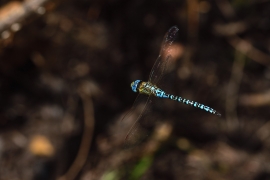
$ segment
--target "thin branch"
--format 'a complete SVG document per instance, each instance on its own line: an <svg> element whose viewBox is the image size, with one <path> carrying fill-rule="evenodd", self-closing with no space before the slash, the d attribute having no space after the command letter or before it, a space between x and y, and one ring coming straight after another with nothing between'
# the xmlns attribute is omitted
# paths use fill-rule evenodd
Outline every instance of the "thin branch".
<svg viewBox="0 0 270 180"><path fill-rule="evenodd" d="M270 102L270 91L265 91L267 92L261 93L245 94L240 97L239 101L240 105L245 106L251 106L255 107L264 106L269 106Z"/></svg>
<svg viewBox="0 0 270 180"><path fill-rule="evenodd" d="M270 67L270 56L267 54L254 47L251 43L237 36L233 36L229 38L228 37L228 42L236 49L247 56L248 57L253 60L257 62L268 67Z"/></svg>
<svg viewBox="0 0 270 180"><path fill-rule="evenodd" d="M247 26L243 23L232 23L228 24L224 25L214 26L216 32L220 35L227 37L227 39L230 45L231 45L237 50L244 54L251 59L259 63L268 67L270 67L270 56L267 54L256 48L248 41L239 37L237 34L238 33L242 31L246 30ZM228 0L216 0L216 2L221 12L228 20L233 19L235 19L235 13L233 8Z"/></svg>
<svg viewBox="0 0 270 180"><path fill-rule="evenodd" d="M240 85L242 79L244 66L245 62L245 56L239 52L237 51L236 50L235 60L233 64L231 76L230 81L228 85L226 100L226 104L227 124L228 129L232 131L236 129L239 125L239 123L237 115L237 109L238 93Z"/></svg>
<svg viewBox="0 0 270 180"><path fill-rule="evenodd" d="M64 175L57 179L60 180L71 180L75 179L83 167L87 159L88 154L92 140L93 136L94 128L94 121L95 123L94 114L93 103L91 98L91 94L89 90L89 88L85 87L88 85L85 81L79 88L79 94L81 98L83 103L84 115L84 129L80 146L77 156L75 160L69 169Z"/></svg>
<svg viewBox="0 0 270 180"><path fill-rule="evenodd" d="M12 1L1 7L0 12L0 32L2 32L8 30L13 30L9 28L11 28L13 24L19 24L23 23L26 19L28 17L33 14L37 14L41 15L45 13L46 9L45 11L44 5L50 0L26 0L21 2L19 1Z"/></svg>

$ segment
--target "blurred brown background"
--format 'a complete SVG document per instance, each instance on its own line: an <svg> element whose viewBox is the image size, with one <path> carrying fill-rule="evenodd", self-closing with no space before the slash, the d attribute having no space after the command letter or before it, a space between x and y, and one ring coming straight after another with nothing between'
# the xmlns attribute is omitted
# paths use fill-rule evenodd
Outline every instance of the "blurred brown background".
<svg viewBox="0 0 270 180"><path fill-rule="evenodd" d="M153 179L157 180L206 179L265 180L270 179L270 113L269 109L270 101L270 0L150 0L146 1L138 0L125 1L121 0L100 1L78 0L31 0L17 1L1 0L0 5L0 169L0 179L19 180L78 179L82 180ZM221 118L192 107L165 100L156 100L150 104L153 108L149 114L152 120L148 125L150 134L147 139L131 149L123 149L124 139L130 126L129 122L121 122L121 118L128 112L137 95L130 90L130 83L136 79L147 80L152 67L158 55L163 36L172 25L176 25L180 28L175 45L174 61L168 65L169 75L163 85L168 92L208 105L223 114Z"/></svg>

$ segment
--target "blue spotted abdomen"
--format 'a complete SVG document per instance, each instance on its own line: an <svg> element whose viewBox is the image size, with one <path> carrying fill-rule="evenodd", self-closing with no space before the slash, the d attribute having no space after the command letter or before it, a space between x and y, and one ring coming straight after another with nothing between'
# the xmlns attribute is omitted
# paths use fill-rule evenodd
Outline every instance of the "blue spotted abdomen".
<svg viewBox="0 0 270 180"><path fill-rule="evenodd" d="M171 95L173 94L168 94L164 91L156 86L149 82L141 82L138 89L139 93L145 94L148 95L153 95L159 98L165 98L173 100L188 105L204 110L208 112L216 115L220 116L222 115L215 110L209 107L204 105L197 102L186 99L179 96Z"/></svg>

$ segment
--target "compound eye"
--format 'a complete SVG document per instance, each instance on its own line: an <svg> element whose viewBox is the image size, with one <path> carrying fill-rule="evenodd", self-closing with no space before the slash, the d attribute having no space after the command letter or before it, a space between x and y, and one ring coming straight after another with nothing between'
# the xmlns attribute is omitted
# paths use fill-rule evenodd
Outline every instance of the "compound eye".
<svg viewBox="0 0 270 180"><path fill-rule="evenodd" d="M137 90L138 86L141 81L142 80L137 80L131 83L131 87L132 91L137 92Z"/></svg>

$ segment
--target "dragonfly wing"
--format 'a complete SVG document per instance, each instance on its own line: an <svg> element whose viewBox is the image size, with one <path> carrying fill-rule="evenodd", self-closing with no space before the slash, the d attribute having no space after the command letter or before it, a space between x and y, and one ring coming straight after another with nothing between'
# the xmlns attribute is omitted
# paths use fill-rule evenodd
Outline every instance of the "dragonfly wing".
<svg viewBox="0 0 270 180"><path fill-rule="evenodd" d="M169 30L165 35L162 43L160 52L158 57L153 66L149 76L149 82L154 83L152 84L157 84L158 82L164 74L166 67L167 62L172 58L171 53L171 47L173 43L176 38L178 30L179 30L178 27L174 26L169 29Z"/></svg>
<svg viewBox="0 0 270 180"><path fill-rule="evenodd" d="M151 96L147 96L145 95L139 94L136 99L130 111L126 114L122 120L123 122L128 123L128 128L129 130L126 136L125 137L124 148L129 148L134 146L144 140L144 139L148 134L148 133L145 129L144 131L144 126L142 125L142 121L145 119L147 112L149 108L149 104L151 101Z"/></svg>
<svg viewBox="0 0 270 180"><path fill-rule="evenodd" d="M152 96L148 96L140 94L139 94L136 99L131 109L128 113L128 114L121 120L130 125L128 133L125 138L125 142L124 144L125 148L133 147L134 146L139 143L145 139L149 133L147 129L148 124L151 120L152 118L148 116L148 113L150 109L149 103L150 105ZM177 31L179 30L176 26L172 26L166 34L163 40L160 53L150 73L149 80L151 83L156 84L160 80L163 75L166 68L167 61L168 62L171 58L171 51L170 53L171 46L176 37Z"/></svg>

